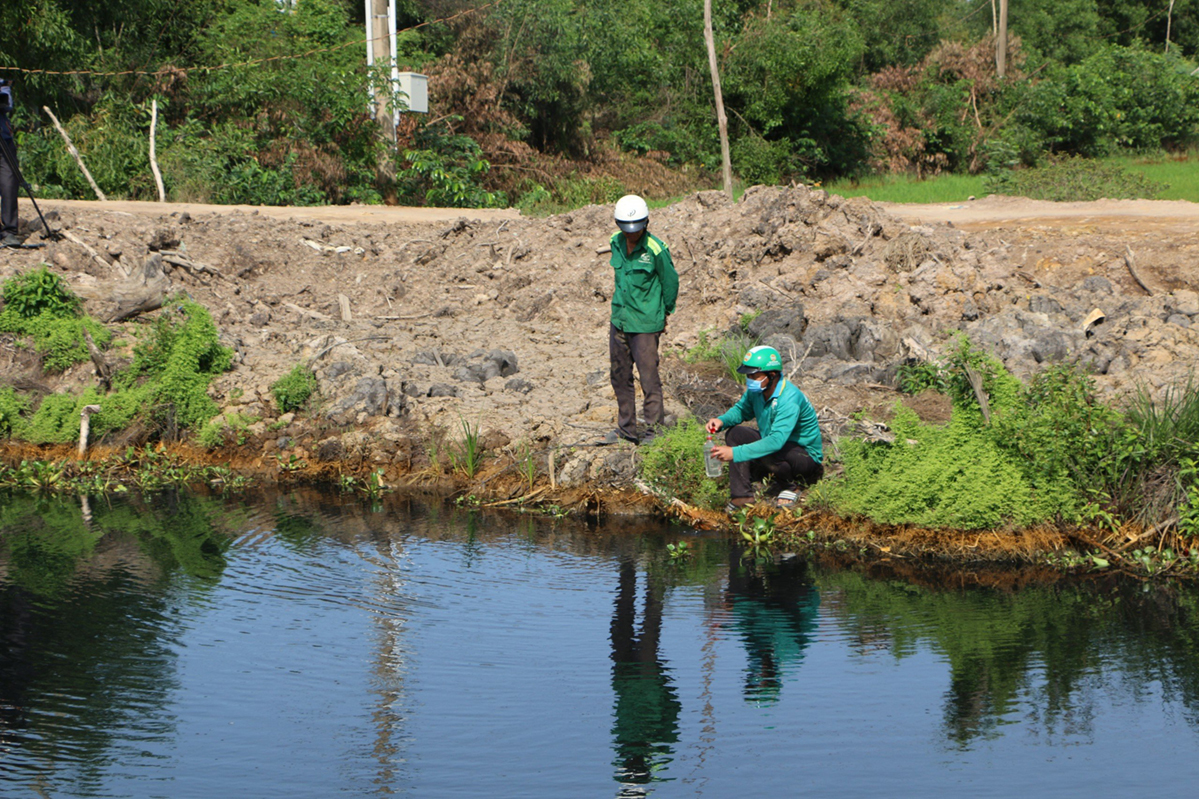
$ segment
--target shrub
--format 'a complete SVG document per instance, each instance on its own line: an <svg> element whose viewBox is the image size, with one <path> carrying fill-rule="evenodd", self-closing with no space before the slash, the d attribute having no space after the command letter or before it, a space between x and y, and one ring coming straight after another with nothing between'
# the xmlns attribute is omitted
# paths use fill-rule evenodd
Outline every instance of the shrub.
<svg viewBox="0 0 1199 799"><path fill-rule="evenodd" d="M715 335L706 330L700 330L696 347L689 348L682 357L686 363L697 363L703 361L709 361L720 365L731 379L744 385L745 376L736 371L746 352L756 344L756 339L743 331L724 335Z"/></svg>
<svg viewBox="0 0 1199 799"><path fill-rule="evenodd" d="M1199 85L1179 61L1138 47L1111 46L1105 47L1078 64L1051 70L1046 78L1032 85L1014 120L1015 124L1038 132L1048 150L1090 156L1107 155L1119 146L1139 149L1184 146L1195 142L1199 131Z"/></svg>
<svg viewBox="0 0 1199 799"><path fill-rule="evenodd" d="M61 278L44 267L24 275L18 275L4 282L2 293L4 301L5 316L10 312L20 319L32 319L43 314L48 314L57 318L72 317L78 316L81 311L81 302L68 288Z"/></svg>
<svg viewBox="0 0 1199 799"><path fill-rule="evenodd" d="M305 366L298 364L294 368L270 386L270 390L280 410L285 413L301 409L309 400L318 387L317 379L311 370Z"/></svg>
<svg viewBox="0 0 1199 799"><path fill-rule="evenodd" d="M953 417L947 426L923 425L911 410L898 405L891 426L896 443L889 445L853 440L839 442L845 469L842 477L817 484L812 497L840 512L863 515L885 523L912 523L926 526L977 529L1047 520L1057 516L1074 517L1087 474L1101 467L1103 448L1101 440L1110 434L1119 417L1096 402L1089 380L1079 373L1064 369L1052 370L1027 389L996 360L973 347L965 337L937 368L924 370L939 377L953 402ZM985 418L969 374L978 376L988 402L990 422Z"/></svg>
<svg viewBox="0 0 1199 799"><path fill-rule="evenodd" d="M18 395L12 387L2 387L0 391L0 437L10 436L20 423L23 415L28 409L29 403Z"/></svg>
<svg viewBox="0 0 1199 799"><path fill-rule="evenodd" d="M1080 157L1062 159L1043 167L1021 170L1001 170L984 178L984 188L989 193L1023 196L1033 199L1056 201L1091 201L1103 198L1116 199L1154 198L1169 186L1127 171L1114 164L1108 164Z"/></svg>
<svg viewBox="0 0 1199 799"><path fill-rule="evenodd" d="M248 435L248 426L258 421L258 417L248 417L236 412L227 412L212 419L205 424L197 435L197 441L202 447L211 450L219 448L226 444L231 434L239 446L244 443Z"/></svg>
<svg viewBox="0 0 1199 799"><path fill-rule="evenodd" d="M974 529L995 527L1007 523L1026 524L1047 518L1059 509L1055 497L1040 494L1021 471L1017 458L1001 449L991 435L965 414L957 414L945 428L922 424L911 410L898 405L891 427L897 438L894 446L855 440L839 442L845 469L841 478L819 482L813 489L812 498L829 504L840 512L861 515L886 523Z"/></svg>
<svg viewBox="0 0 1199 799"><path fill-rule="evenodd" d="M218 409L215 403L207 394L207 388L213 377L227 370L232 365L232 350L219 344L217 331L206 308L189 300L173 305L158 318L149 339L136 346L131 367L119 377L119 384L131 388L141 381L151 387L147 400L163 412L173 414L174 422L181 427L194 427L216 415Z"/></svg>
<svg viewBox="0 0 1199 799"><path fill-rule="evenodd" d="M98 347L106 347L112 338L110 332L93 318L83 315L80 301L59 277L43 266L35 271L11 278L3 283L4 310L0 314L0 331L14 333L32 338L36 349L43 355L43 369L51 373L62 372L73 364L87 361L90 357L84 336L85 329Z"/></svg>
<svg viewBox="0 0 1199 799"><path fill-rule="evenodd" d="M728 476L716 480L706 477L703 460L703 447L707 434L705 429L696 419L689 417L682 420L675 426L639 449L641 456L639 475L653 487L697 507L713 509L722 507L728 500Z"/></svg>

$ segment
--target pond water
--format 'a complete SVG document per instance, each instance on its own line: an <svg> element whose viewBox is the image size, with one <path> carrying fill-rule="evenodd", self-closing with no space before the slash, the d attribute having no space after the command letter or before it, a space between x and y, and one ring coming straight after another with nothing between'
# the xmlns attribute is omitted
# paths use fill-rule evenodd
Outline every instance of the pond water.
<svg viewBox="0 0 1199 799"><path fill-rule="evenodd" d="M679 528L620 520L592 526L569 520L491 515L394 500L380 507L313 491L224 498L185 493L87 500L0 495L0 795L60 797L318 797L405 794L423 797L774 796L1191 796L1199 773L1199 595L1189 589L1124 583L1110 577L1035 582L1011 575L927 572L885 562L851 571L828 559L743 564L735 545ZM665 544L689 539L696 554L684 564L672 563Z"/></svg>

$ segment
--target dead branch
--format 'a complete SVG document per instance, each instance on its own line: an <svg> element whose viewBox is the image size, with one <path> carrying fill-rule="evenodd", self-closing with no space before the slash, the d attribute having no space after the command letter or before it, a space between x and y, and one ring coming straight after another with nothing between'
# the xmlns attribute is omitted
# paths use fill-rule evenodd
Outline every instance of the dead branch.
<svg viewBox="0 0 1199 799"><path fill-rule="evenodd" d="M129 274L119 262L111 263L103 258L97 251L78 237L68 230L64 229L59 232L63 237L84 249L94 261L108 269L115 267L120 271L123 277L128 278Z"/></svg>
<svg viewBox="0 0 1199 799"><path fill-rule="evenodd" d="M223 276L219 269L208 265L190 260L177 251L169 250L163 250L161 253L163 259L166 263L186 269L195 276L202 274L210 274L219 278Z"/></svg>
<svg viewBox="0 0 1199 799"><path fill-rule="evenodd" d="M1153 292L1151 290L1138 275L1135 269L1134 262L1134 255L1129 245L1126 245L1126 254L1124 257L1125 263L1130 274L1139 287L1145 291L1146 295L1151 296Z"/></svg>
<svg viewBox="0 0 1199 799"><path fill-rule="evenodd" d="M95 343L88 329L84 325L83 334L90 358L95 366L100 385L107 392L111 385L111 377L112 371L111 367Z"/></svg>

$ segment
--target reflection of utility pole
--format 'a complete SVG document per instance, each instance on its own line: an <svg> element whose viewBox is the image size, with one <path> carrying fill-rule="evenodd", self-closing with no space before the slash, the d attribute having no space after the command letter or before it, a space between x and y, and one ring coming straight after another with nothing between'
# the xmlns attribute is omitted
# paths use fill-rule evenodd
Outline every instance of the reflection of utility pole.
<svg viewBox="0 0 1199 799"><path fill-rule="evenodd" d="M999 8L998 27L996 39L996 55L997 73L1000 78L1005 76L1006 67L1008 4L1008 0L999 0Z"/></svg>

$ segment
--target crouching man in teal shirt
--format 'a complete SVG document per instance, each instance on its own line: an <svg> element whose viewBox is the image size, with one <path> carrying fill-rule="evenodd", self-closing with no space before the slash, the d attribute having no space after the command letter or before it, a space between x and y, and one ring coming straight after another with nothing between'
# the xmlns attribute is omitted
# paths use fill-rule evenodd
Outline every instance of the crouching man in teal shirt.
<svg viewBox="0 0 1199 799"><path fill-rule="evenodd" d="M823 476L822 441L816 412L805 395L782 375L782 361L777 349L758 345L747 352L737 371L747 376L747 390L736 404L725 413L708 421L707 430L714 434L726 428L726 446L716 446L712 452L717 459L730 463L731 506L742 507L753 502L752 481L771 475L774 484L782 488L778 498L782 506L796 501L795 487L816 482ZM756 431L740 423L754 418L759 426Z"/></svg>

